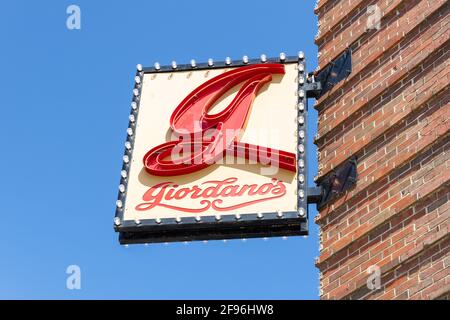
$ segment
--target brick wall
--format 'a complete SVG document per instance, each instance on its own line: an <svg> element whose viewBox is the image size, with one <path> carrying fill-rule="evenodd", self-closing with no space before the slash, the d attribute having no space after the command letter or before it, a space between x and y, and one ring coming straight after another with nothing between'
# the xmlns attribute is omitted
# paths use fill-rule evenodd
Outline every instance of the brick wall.
<svg viewBox="0 0 450 320"><path fill-rule="evenodd" d="M316 40L319 50L319 68L323 68L350 47L353 52L353 72L318 100L315 106L319 113L319 124L316 142L319 153L319 183L353 156L357 156L358 181L354 187L320 208L316 221L320 228L320 256L316 262L321 274L321 299L448 299L450 295L450 238L449 234L450 212L450 108L449 99L450 55L449 30L450 6L446 0L319 0L316 10L319 20L319 30ZM368 268L375 265L380 272L380 288L373 290L367 286ZM374 12L380 12L379 28L374 28Z"/></svg>

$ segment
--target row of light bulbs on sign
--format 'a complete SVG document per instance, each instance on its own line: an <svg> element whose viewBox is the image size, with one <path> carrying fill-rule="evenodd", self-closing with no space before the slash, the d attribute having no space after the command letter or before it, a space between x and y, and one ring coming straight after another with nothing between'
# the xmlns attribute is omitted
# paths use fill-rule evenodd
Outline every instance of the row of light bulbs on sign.
<svg viewBox="0 0 450 320"><path fill-rule="evenodd" d="M286 54L284 53L280 53L279 57L279 61L281 62L285 62L287 58ZM264 54L263 53L260 57L260 61L265 64L268 60L268 57ZM245 54L242 59L243 64L248 64L250 61L249 57ZM190 62L190 66L193 68L197 68L197 64L196 60L192 59ZM161 66L159 62L154 63L154 69L157 71L161 70ZM212 58L208 59L207 63L209 67L214 67L214 61ZM231 65L232 63L232 59L228 56L225 60L225 64L227 65ZM174 70L178 68L177 62L176 61L172 61L171 66ZM303 52L299 52L298 56L300 60L301 59L304 59L305 56Z"/></svg>
<svg viewBox="0 0 450 320"><path fill-rule="evenodd" d="M221 241L224 243L228 243L230 240L234 240L236 241L239 239L222 239ZM246 238L241 238L240 241L244 243L245 243L249 240ZM288 240L288 236L283 236L280 238L284 241ZM270 238L268 237L263 237L262 240L265 241L269 241ZM202 240L203 245L204 244L208 244L209 242L209 240ZM182 243L185 245L187 245L192 241L183 241ZM171 243L167 242L165 242L161 244L163 244L166 246L167 246ZM148 245L149 247L149 243L143 243L143 246L147 247ZM129 245L127 244L124 245L125 248L129 248ZM301 237L307 239L307 236L303 236ZM212 240L215 241L220 241L218 240Z"/></svg>
<svg viewBox="0 0 450 320"><path fill-rule="evenodd" d="M123 157L123 163L125 167L129 165L131 160L132 145L132 141L134 138L134 132L133 127L135 127L137 114L138 110L138 104L140 97L140 91L142 84L142 78L144 73L142 65L139 63L136 67L137 69L137 74L135 77L135 86L133 90L133 100L131 104L131 112L129 116L129 126L127 130L127 139L125 143L125 153ZM124 202L120 199L124 198L126 190L126 185L128 176L128 172L125 168L121 172L121 182L119 186L119 190L120 194L119 198L116 202L116 208L119 210L123 210ZM114 224L119 227L122 223L122 222L119 216L114 218ZM140 224L140 221L136 221L137 224Z"/></svg>
<svg viewBox="0 0 450 320"><path fill-rule="evenodd" d="M298 213L299 217L304 217L306 214L305 209L301 207L301 208L298 209ZM284 218L284 214L283 211L279 210L277 212L277 218L282 219ZM234 216L235 221L240 221L242 220L242 216L238 213L237 212ZM114 221L116 226L120 226L121 225L121 221L119 217L116 217ZM216 215L215 218L216 222L221 222L224 218L220 215ZM257 214L257 219L260 220L264 219L264 214L260 212L258 213ZM202 218L201 216L197 216L196 215L195 220L198 224L202 222ZM181 217L177 217L174 219L177 224L179 224L183 222ZM156 218L155 223L159 225L163 223L161 218ZM117 207L122 210L122 202L118 199ZM136 225L140 225L141 223L142 222L138 219L134 219L136 220L134 221Z"/></svg>
<svg viewBox="0 0 450 320"><path fill-rule="evenodd" d="M306 217L306 211L301 205L305 200L305 192L304 187L306 181L305 176L302 172L305 168L305 162L304 158L305 154L305 144L304 144L306 135L305 128L305 115L304 117L305 107L306 93L303 87L306 81L305 67L304 62L305 57L303 53L299 54L298 73L298 82L299 86L298 93L298 119L297 117L298 125L298 192L298 197L300 198L300 202L297 210L300 217Z"/></svg>

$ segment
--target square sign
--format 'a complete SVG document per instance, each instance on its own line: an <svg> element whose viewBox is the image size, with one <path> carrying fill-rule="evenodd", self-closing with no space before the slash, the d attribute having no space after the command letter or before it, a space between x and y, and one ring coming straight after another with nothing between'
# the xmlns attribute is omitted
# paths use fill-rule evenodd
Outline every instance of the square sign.
<svg viewBox="0 0 450 320"><path fill-rule="evenodd" d="M174 61L171 66L148 68L137 67L122 170L114 223L121 244L301 235L307 235L306 140L306 123L307 101L303 88L306 78L303 55L294 58L280 55L280 58L221 62L215 63L211 60L204 64L177 65Z"/></svg>

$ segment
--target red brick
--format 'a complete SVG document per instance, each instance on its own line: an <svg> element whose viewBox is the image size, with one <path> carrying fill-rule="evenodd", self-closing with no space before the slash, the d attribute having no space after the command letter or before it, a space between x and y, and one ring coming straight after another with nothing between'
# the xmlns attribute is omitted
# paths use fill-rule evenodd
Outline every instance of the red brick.
<svg viewBox="0 0 450 320"><path fill-rule="evenodd" d="M353 49L353 69L351 75L319 99L317 107L319 114L318 130L320 137L317 142L320 153L321 177L329 173L355 154L358 158L358 180L354 188L339 196L319 210L318 222L322 233L322 248L318 265L322 272L322 299L425 299L450 298L449 276L450 258L449 216L450 212L450 135L448 81L450 74L450 46L447 22L450 15L450 7L445 0L394 0L390 1L376 0L320 0L318 10L321 34L317 41L321 55L318 63L322 67L348 47ZM365 31L367 5L376 3L384 12L380 30ZM366 289L367 268L372 265L380 266L382 274L382 289L373 291Z"/></svg>

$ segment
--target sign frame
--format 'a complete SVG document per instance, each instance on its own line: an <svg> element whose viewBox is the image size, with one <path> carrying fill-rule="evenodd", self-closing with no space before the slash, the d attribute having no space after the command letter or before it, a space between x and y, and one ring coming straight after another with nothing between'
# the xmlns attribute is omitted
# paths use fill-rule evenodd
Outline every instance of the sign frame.
<svg viewBox="0 0 450 320"><path fill-rule="evenodd" d="M306 71L305 55L301 52L296 56L287 56L282 53L278 58L267 58L263 55L260 59L249 59L245 57L239 61L233 61L228 58L224 61L215 62L210 59L207 63L197 63L192 60L190 64L177 65L174 61L171 65L161 66L157 63L152 67L143 67L138 63L136 72L124 154L114 221L114 230L119 233L119 244L154 243L189 241L231 239L265 237L294 236L305 236L309 234L308 219L307 130L308 100L306 86L309 80ZM297 170L296 174L297 188L297 211L283 212L270 212L235 215L224 215L219 219L214 216L203 216L200 221L194 217L135 220L124 220L124 211L127 194L127 185L135 138L134 133L138 119L143 78L145 74L170 73L185 71L193 71L242 67L262 63L297 64L298 75L297 126Z"/></svg>

